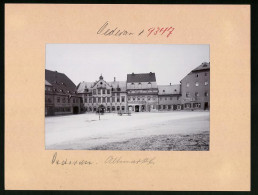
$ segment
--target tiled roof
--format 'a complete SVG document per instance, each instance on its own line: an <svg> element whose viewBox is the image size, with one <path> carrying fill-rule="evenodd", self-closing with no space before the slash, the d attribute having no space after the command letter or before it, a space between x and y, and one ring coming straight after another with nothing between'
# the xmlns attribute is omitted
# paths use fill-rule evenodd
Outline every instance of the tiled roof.
<svg viewBox="0 0 258 195"><path fill-rule="evenodd" d="M159 95L167 95L176 94L180 94L180 84L175 84L177 85L158 85Z"/></svg>
<svg viewBox="0 0 258 195"><path fill-rule="evenodd" d="M151 73L145 73L137 74L131 73L133 74L127 74L127 83L138 82L156 82L156 78L155 73L149 72Z"/></svg>
<svg viewBox="0 0 258 195"><path fill-rule="evenodd" d="M97 82L86 82L84 81L80 83L77 90L78 93L83 93L85 92L85 88L86 89L92 90L91 89L95 84ZM126 82L124 81L114 81L110 82L106 82L113 88L118 88L118 86L121 90L122 91L126 91Z"/></svg>
<svg viewBox="0 0 258 195"><path fill-rule="evenodd" d="M193 70L191 71L193 72L197 71L210 69L210 63L204 62L202 64Z"/></svg>
<svg viewBox="0 0 258 195"><path fill-rule="evenodd" d="M73 93L76 91L76 86L65 74L61 73L60 73L56 71L45 70L45 80L47 80L53 87L54 91L58 92L59 93L69 94L70 93L68 92Z"/></svg>

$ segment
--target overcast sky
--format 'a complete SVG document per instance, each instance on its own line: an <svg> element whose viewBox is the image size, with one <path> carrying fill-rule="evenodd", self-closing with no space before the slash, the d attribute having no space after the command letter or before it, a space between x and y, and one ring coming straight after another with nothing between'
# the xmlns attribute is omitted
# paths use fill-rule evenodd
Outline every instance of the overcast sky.
<svg viewBox="0 0 258 195"><path fill-rule="evenodd" d="M47 44L46 49L46 69L60 72L65 74L77 85L82 81L92 82L99 79L101 73L106 81L113 81L114 77L120 81L126 81L126 75L133 72L136 73L142 73L155 72L158 85L165 85L170 83L175 84L179 84L181 79L193 69L200 65L203 62L210 62L209 45L182 45L160 44Z"/></svg>

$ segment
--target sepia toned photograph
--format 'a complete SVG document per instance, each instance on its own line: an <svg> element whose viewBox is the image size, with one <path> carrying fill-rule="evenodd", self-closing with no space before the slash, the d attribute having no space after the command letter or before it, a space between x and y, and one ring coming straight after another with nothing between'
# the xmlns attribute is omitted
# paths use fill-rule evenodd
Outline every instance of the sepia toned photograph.
<svg viewBox="0 0 258 195"><path fill-rule="evenodd" d="M210 50L207 44L184 45L164 44L46 44L45 86L45 149L50 150L110 150L133 151L209 151L210 139Z"/></svg>

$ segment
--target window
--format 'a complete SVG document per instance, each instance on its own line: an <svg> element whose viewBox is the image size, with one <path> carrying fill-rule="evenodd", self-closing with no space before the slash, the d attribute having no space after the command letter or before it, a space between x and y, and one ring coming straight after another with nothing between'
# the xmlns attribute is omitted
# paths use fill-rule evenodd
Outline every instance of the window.
<svg viewBox="0 0 258 195"><path fill-rule="evenodd" d="M121 110L120 109L120 106L117 106L117 111Z"/></svg>
<svg viewBox="0 0 258 195"><path fill-rule="evenodd" d="M190 97L190 93L188 92L186 92L186 97Z"/></svg>
<svg viewBox="0 0 258 195"><path fill-rule="evenodd" d="M101 97L98 97L98 103L101 103Z"/></svg>
<svg viewBox="0 0 258 195"><path fill-rule="evenodd" d="M130 96L129 98L128 96L128 100L131 100Z"/></svg>
<svg viewBox="0 0 258 195"><path fill-rule="evenodd" d="M166 105L163 105L163 109L166 109Z"/></svg>
<svg viewBox="0 0 258 195"><path fill-rule="evenodd" d="M107 102L110 102L110 97L107 97Z"/></svg>
<svg viewBox="0 0 258 195"><path fill-rule="evenodd" d="M206 82L203 84L208 85L208 81L204 81Z"/></svg>
<svg viewBox="0 0 258 195"><path fill-rule="evenodd" d="M190 103L186 103L185 106L185 108L191 108L191 104Z"/></svg>
<svg viewBox="0 0 258 195"><path fill-rule="evenodd" d="M140 100L140 97L136 98L139 100Z"/></svg>
<svg viewBox="0 0 258 195"><path fill-rule="evenodd" d="M125 107L123 105L122 108L123 112L125 109Z"/></svg>
<svg viewBox="0 0 258 195"><path fill-rule="evenodd" d="M122 96L122 102L125 102L125 98L126 97Z"/></svg>
<svg viewBox="0 0 258 195"><path fill-rule="evenodd" d="M98 89L98 94L101 94L101 89Z"/></svg>
<svg viewBox="0 0 258 195"><path fill-rule="evenodd" d="M92 97L89 98L89 103L92 103Z"/></svg>
<svg viewBox="0 0 258 195"><path fill-rule="evenodd" d="M112 97L112 102L115 102L115 97Z"/></svg>
<svg viewBox="0 0 258 195"><path fill-rule="evenodd" d="M96 95L96 89L93 89L93 95Z"/></svg>
<svg viewBox="0 0 258 195"><path fill-rule="evenodd" d="M65 97L63 98L62 99L62 103L66 103L66 101Z"/></svg>
<svg viewBox="0 0 258 195"><path fill-rule="evenodd" d="M168 109L170 110L171 109L171 105L168 105Z"/></svg>
<svg viewBox="0 0 258 195"><path fill-rule="evenodd" d="M196 81L195 86L199 86L199 82L197 82Z"/></svg>
<svg viewBox="0 0 258 195"><path fill-rule="evenodd" d="M96 103L96 97L93 98L93 103Z"/></svg>
<svg viewBox="0 0 258 195"><path fill-rule="evenodd" d="M87 103L87 98L85 98L85 103Z"/></svg>
<svg viewBox="0 0 258 195"><path fill-rule="evenodd" d="M110 89L107 89L107 94L110 94Z"/></svg>
<svg viewBox="0 0 258 195"><path fill-rule="evenodd" d="M206 98L208 96L208 92L206 92L204 94Z"/></svg>
<svg viewBox="0 0 258 195"><path fill-rule="evenodd" d="M186 83L186 86L189 87L189 83Z"/></svg>
<svg viewBox="0 0 258 195"><path fill-rule="evenodd" d="M75 97L73 100L73 103L77 103L75 101Z"/></svg>
<svg viewBox="0 0 258 195"><path fill-rule="evenodd" d="M133 97L133 100L135 100L135 97Z"/></svg>
<svg viewBox="0 0 258 195"><path fill-rule="evenodd" d="M102 92L104 93L102 94L106 94L106 90L104 88Z"/></svg>
<svg viewBox="0 0 258 195"><path fill-rule="evenodd" d="M120 102L120 97L117 97L117 102Z"/></svg>
<svg viewBox="0 0 258 195"><path fill-rule="evenodd" d="M165 90L162 91L165 92Z"/></svg>
<svg viewBox="0 0 258 195"><path fill-rule="evenodd" d="M60 97L57 97L57 102L60 103Z"/></svg>
<svg viewBox="0 0 258 195"><path fill-rule="evenodd" d="M196 74L196 77L198 77L198 74Z"/></svg>
<svg viewBox="0 0 258 195"><path fill-rule="evenodd" d="M158 109L161 109L161 105L160 106L159 104Z"/></svg>
<svg viewBox="0 0 258 195"><path fill-rule="evenodd" d="M177 96L177 100L180 100L180 98L181 97Z"/></svg>
<svg viewBox="0 0 258 195"><path fill-rule="evenodd" d="M102 99L102 103L105 103L106 102L106 98L104 96Z"/></svg>
<svg viewBox="0 0 258 195"><path fill-rule="evenodd" d="M195 94L195 97L198 97L199 95L199 93L197 91Z"/></svg>
<svg viewBox="0 0 258 195"><path fill-rule="evenodd" d="M199 103L194 103L193 106L195 108L200 108L201 106L201 104Z"/></svg>

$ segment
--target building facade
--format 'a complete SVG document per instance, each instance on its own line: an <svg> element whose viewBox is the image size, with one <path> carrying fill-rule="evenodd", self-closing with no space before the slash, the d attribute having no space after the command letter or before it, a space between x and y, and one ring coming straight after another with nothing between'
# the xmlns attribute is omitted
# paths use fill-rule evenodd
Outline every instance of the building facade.
<svg viewBox="0 0 258 195"><path fill-rule="evenodd" d="M209 99L210 93L210 63L205 62L193 70L181 80L181 103L184 108L184 109L189 110L195 109L208 110L210 106L210 97Z"/></svg>
<svg viewBox="0 0 258 195"><path fill-rule="evenodd" d="M159 99L159 103L158 101L159 107L158 109L161 111L172 110L180 110L182 109L181 104L181 88L180 84L175 85L171 85L159 85L158 88L159 94L158 92Z"/></svg>
<svg viewBox="0 0 258 195"><path fill-rule="evenodd" d="M80 94L82 98L86 113L87 112L95 112L99 110L101 110L105 112L112 112L125 111L128 109L127 104L126 83L125 81L116 81L114 77L114 81L110 82L105 81L102 75L101 74L98 81L94 82L81 82L77 90L78 94Z"/></svg>
<svg viewBox="0 0 258 195"><path fill-rule="evenodd" d="M81 99L80 95L77 94L75 85L65 74L55 71L45 70L45 116L61 115L70 114L78 114L82 112L83 108L82 109Z"/></svg>
<svg viewBox="0 0 258 195"><path fill-rule="evenodd" d="M62 84L55 83L55 79L52 79L51 82L46 83L46 89L52 90L56 89L55 93L58 94L59 98L68 97L69 95L75 98L81 97L80 101L82 104L77 106L81 108L80 111L93 112L101 111L106 112L126 112L130 111L137 112L141 112L179 110L208 110L210 106L210 100L209 96L210 90L210 63L205 62L193 70L182 79L179 84L173 85L157 85L155 72L137 74L133 73L127 75L126 81L116 81L115 77L114 80L109 82L104 80L102 75L94 82L80 82L75 93L71 91L67 94L68 88L65 92L56 87L62 85ZM74 105L67 106L69 100L65 99L63 104L55 97L49 98L50 90L45 94L50 100L45 104L50 113L53 106L55 107L67 109L66 113L74 113ZM65 107L70 107L70 110ZM76 102L80 100L75 100Z"/></svg>
<svg viewBox="0 0 258 195"><path fill-rule="evenodd" d="M136 112L153 111L159 110L158 109L158 86L157 86L155 73L149 72L151 73L133 74L135 73L129 74L127 76L126 88L128 99L128 106L129 110Z"/></svg>

